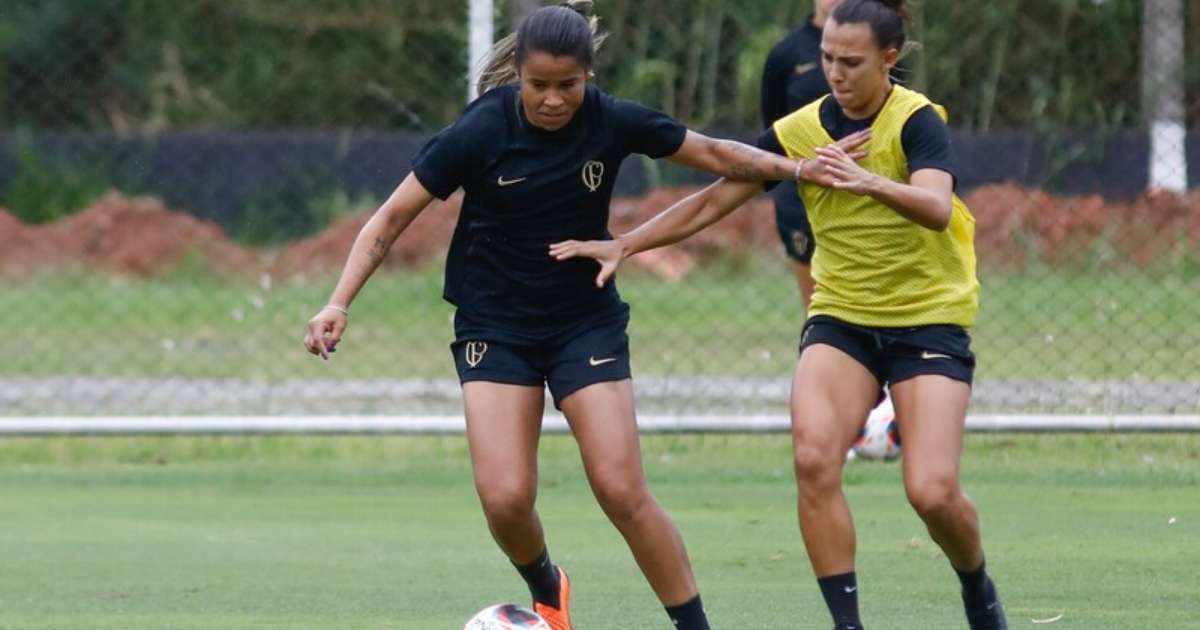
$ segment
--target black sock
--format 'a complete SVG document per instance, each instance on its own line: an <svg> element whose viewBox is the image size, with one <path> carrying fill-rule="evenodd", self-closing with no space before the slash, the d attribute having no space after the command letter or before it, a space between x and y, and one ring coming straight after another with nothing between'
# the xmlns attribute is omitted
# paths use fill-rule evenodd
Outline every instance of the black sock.
<svg viewBox="0 0 1200 630"><path fill-rule="evenodd" d="M822 577L817 580L828 608L834 621L836 630L862 630L862 626L859 616L856 576L855 571L837 575Z"/></svg>
<svg viewBox="0 0 1200 630"><path fill-rule="evenodd" d="M551 562L547 549L542 552L536 560L526 565L518 565L514 562L515 567L528 586L534 601L550 605L555 608L559 608L559 575L557 567Z"/></svg>
<svg viewBox="0 0 1200 630"><path fill-rule="evenodd" d="M680 630L710 630L700 595L697 594L694 598L679 606L665 607L666 612L676 628Z"/></svg>
<svg viewBox="0 0 1200 630"><path fill-rule="evenodd" d="M975 571L965 572L955 569L962 585L962 597L968 612L990 605L997 600L997 594L993 583L986 571L986 560Z"/></svg>

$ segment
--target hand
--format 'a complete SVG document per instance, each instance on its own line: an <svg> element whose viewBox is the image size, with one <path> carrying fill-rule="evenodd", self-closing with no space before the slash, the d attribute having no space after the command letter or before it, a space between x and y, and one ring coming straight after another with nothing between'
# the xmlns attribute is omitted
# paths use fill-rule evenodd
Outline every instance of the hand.
<svg viewBox="0 0 1200 630"><path fill-rule="evenodd" d="M308 321L304 344L309 353L319 356L325 360L329 360L329 353L333 353L347 326L347 314L329 307L325 307L321 310Z"/></svg>
<svg viewBox="0 0 1200 630"><path fill-rule="evenodd" d="M558 261L562 261L578 257L586 257L595 259L600 265L600 270L596 278L596 288L602 288L609 278L614 274L624 257L621 244L615 240L603 240L583 241L569 240L550 245L550 255Z"/></svg>
<svg viewBox="0 0 1200 630"><path fill-rule="evenodd" d="M862 147L871 139L871 129L869 128L851 134L832 144L825 147L817 148L818 159L806 160L802 169L805 180L827 188L834 188L836 181L830 170L825 167L819 159L822 150L834 148L838 149L855 161L865 158L869 153Z"/></svg>
<svg viewBox="0 0 1200 630"><path fill-rule="evenodd" d="M823 177L828 177L830 187L860 195L866 195L877 189L880 176L867 170L858 164L854 155L835 144L816 149L817 156L816 161L820 166Z"/></svg>

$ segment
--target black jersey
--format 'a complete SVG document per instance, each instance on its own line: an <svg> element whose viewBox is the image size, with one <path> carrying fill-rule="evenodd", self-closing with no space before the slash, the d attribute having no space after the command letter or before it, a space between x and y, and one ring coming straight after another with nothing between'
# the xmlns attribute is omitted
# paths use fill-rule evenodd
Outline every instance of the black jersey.
<svg viewBox="0 0 1200 630"><path fill-rule="evenodd" d="M581 107L564 128L551 132L530 124L522 113L516 84L491 89L469 106L459 120L432 138L415 157L412 171L425 188L443 200L461 186L465 193L461 214L449 249L443 297L458 307L460 316L526 337L551 334L594 317L606 317L625 310L612 282L602 289L594 287L598 265L591 259L554 260L548 253L549 244L566 239L592 240L612 238L607 229L611 193L623 158L635 152L655 158L676 154L688 130L669 116L637 104L614 98L589 84Z"/></svg>
<svg viewBox="0 0 1200 630"><path fill-rule="evenodd" d="M822 37L822 30L813 25L811 14L806 20L772 48L765 63L762 78L760 104L764 127L769 127L777 120L830 92L822 67L820 46Z"/></svg>

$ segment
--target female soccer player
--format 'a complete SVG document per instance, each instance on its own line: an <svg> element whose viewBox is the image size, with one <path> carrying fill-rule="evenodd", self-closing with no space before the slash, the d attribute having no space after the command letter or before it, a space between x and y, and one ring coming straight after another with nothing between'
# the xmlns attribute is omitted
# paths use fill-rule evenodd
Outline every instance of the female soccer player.
<svg viewBox="0 0 1200 630"><path fill-rule="evenodd" d="M662 157L735 180L793 179L801 163L766 151L693 133L664 114L609 96L588 83L596 43L595 20L585 18L590 2L573 1L568 7L545 7L529 15L512 38L497 45L478 98L453 125L440 132L417 154L411 172L362 229L327 305L310 320L304 345L323 359L344 334L349 306L399 234L435 197L444 199L461 186L466 194L448 256L444 296L457 307L452 352L463 387L467 431L476 486L492 535L529 585L536 610L557 630L570 630L568 576L550 561L541 522L535 510L537 459L545 385L564 414L579 445L586 474L598 502L626 540L637 563L678 629L703 630L709 628L681 536L645 485L634 412L627 334L628 308L611 284L599 291L590 284L596 268L591 261L556 262L547 254L548 245L565 239L606 239L609 204L619 165L631 153Z"/></svg>
<svg viewBox="0 0 1200 630"><path fill-rule="evenodd" d="M760 106L764 127L769 128L778 120L829 93L829 85L821 69L820 48L823 25L830 14L842 0L815 0L813 13L772 48L764 64L760 94ZM813 282L810 266L816 243L804 204L794 182L782 182L770 192L776 208L776 226L799 286L803 305L807 314L813 290Z"/></svg>
<svg viewBox="0 0 1200 630"><path fill-rule="evenodd" d="M819 245L813 263L815 286L811 312L801 339L801 355L794 375L791 406L800 527L808 554L837 630L860 629L855 570L855 531L840 481L847 448L884 384L890 385L904 443L903 476L908 499L960 577L968 621L972 630L1006 629L1003 609L985 567L977 511L958 483L962 441L974 365L967 329L975 321L979 294L973 246L974 220L954 191L953 163L944 111L922 95L890 82L889 73L904 49L906 11L903 0L844 0L825 25L821 60L833 94L780 120L760 140L759 145L802 160L802 191ZM614 241L556 243L550 250L560 261L587 255L602 263L597 282L602 284L625 256L680 240L732 211L757 192L753 184L719 181ZM833 143L855 133L871 133L866 156L859 159Z"/></svg>

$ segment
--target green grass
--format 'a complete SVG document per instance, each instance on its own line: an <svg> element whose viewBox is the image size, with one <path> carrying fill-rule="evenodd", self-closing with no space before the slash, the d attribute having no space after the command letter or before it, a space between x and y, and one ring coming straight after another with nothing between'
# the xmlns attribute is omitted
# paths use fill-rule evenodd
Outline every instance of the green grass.
<svg viewBox="0 0 1200 630"><path fill-rule="evenodd" d="M19 348L0 367L0 376L93 375L273 379L310 377L399 378L454 376L447 348L452 337L451 308L440 299L441 270L430 268L420 272L381 274L373 279L354 306L349 335L330 365L308 359L300 344L305 321L323 303L334 281L329 278L258 283L221 281L197 272L146 281L108 279L92 275L57 275L3 286L6 308L0 310L0 328L16 335ZM981 314L974 335L980 378L1193 379L1200 365L1200 278L1181 272L1040 272L984 276ZM619 282L624 298L634 307L631 332L635 371L639 374L787 376L793 367L802 317L796 288L785 267L776 260L756 259L709 266L674 284L631 273Z"/></svg>
<svg viewBox="0 0 1200 630"><path fill-rule="evenodd" d="M523 586L487 535L472 487L465 443L461 437L187 437L179 438L11 439L0 442L0 629L297 628L453 630L485 603L527 600ZM1200 531L1200 435L971 436L964 462L964 484L980 506L990 565L1005 598L1012 628L1032 628L1029 619L1065 615L1053 628L1099 630L1151 627L1198 628L1195 550ZM714 627L763 630L829 628L795 524L788 436L658 435L644 439L647 470L655 493L676 519L686 540ZM862 603L867 626L894 630L963 627L953 574L903 499L898 465L857 462L850 465L844 478L858 528ZM540 509L555 557L571 570L576 586L575 615L580 628L668 628L665 617L619 538L589 496L572 440L551 435L542 442Z"/></svg>

